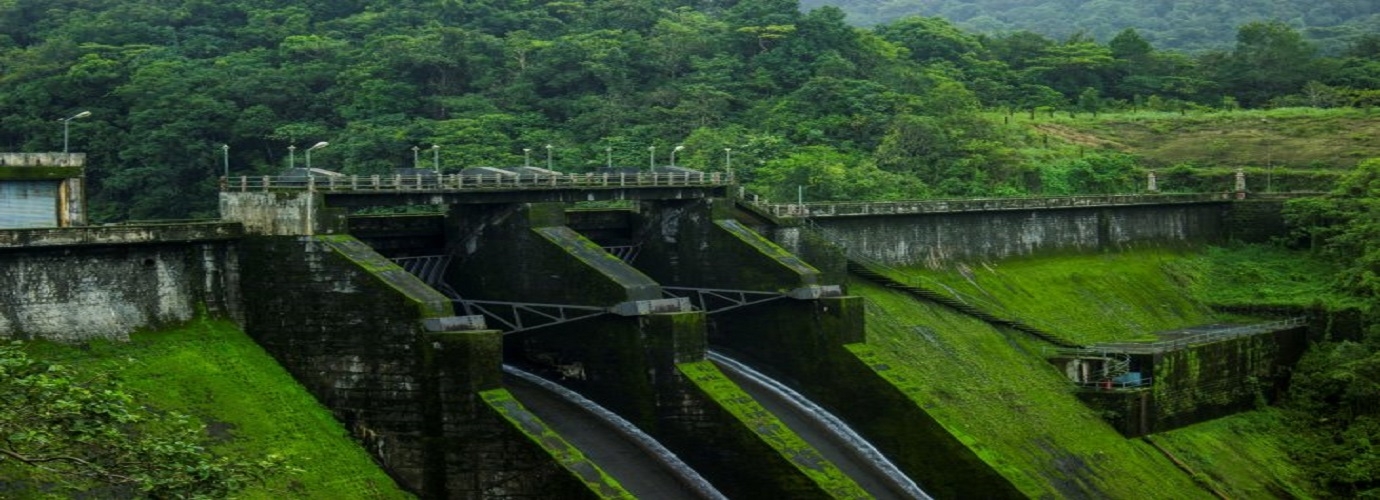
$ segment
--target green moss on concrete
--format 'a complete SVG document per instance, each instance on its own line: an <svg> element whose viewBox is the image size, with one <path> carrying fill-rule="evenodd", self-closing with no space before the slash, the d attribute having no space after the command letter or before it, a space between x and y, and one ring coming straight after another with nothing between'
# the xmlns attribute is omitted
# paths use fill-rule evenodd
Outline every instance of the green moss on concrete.
<svg viewBox="0 0 1380 500"><path fill-rule="evenodd" d="M1219 318L1207 305L1183 293L1181 273L1175 272L1176 264L1194 258L1191 254L1159 249L1146 249L1118 253L1073 255L1006 260L994 263L958 265L936 271L920 268L906 269L909 274L923 276L922 285L936 290L952 289L964 294L971 303L1005 317L1013 317L1079 344L1124 340L1152 340L1155 332L1215 322Z"/></svg>
<svg viewBox="0 0 1380 500"><path fill-rule="evenodd" d="M855 282L853 291L873 301L868 311L868 346L873 352L853 349L862 359L888 367L882 373L924 410L1027 496L1039 498L1203 498L1209 494L1146 443L1126 439L1076 398L1067 379L1043 358L1039 345L1020 334L999 330L981 321L879 286Z"/></svg>
<svg viewBox="0 0 1380 500"><path fill-rule="evenodd" d="M780 288L783 284L792 287L806 285L819 284L819 271L793 254L756 232L733 220L715 220L716 225L728 234L763 256L783 267L798 278L792 282L784 283L769 283L772 288L757 288L765 290Z"/></svg>
<svg viewBox="0 0 1380 500"><path fill-rule="evenodd" d="M582 482L597 498L635 498L631 493L547 425L527 410L506 389L494 389L479 393L486 404L498 413L517 430L545 451L559 464Z"/></svg>
<svg viewBox="0 0 1380 500"><path fill-rule="evenodd" d="M1286 451L1291 432L1282 413L1274 409L1265 409L1217 419L1154 435L1150 439L1194 471L1198 479L1207 483L1230 498L1311 498L1323 495L1309 489L1310 482L1306 471L1290 458Z"/></svg>
<svg viewBox="0 0 1380 500"><path fill-rule="evenodd" d="M337 254L353 263L360 269L376 277L381 284L398 292L409 301L416 305L421 318L449 317L454 315L453 305L450 300L390 260L374 251L370 246L349 235L315 235L316 240L325 244Z"/></svg>
<svg viewBox="0 0 1380 500"><path fill-rule="evenodd" d="M0 180L59 180L82 177L84 169L80 167L48 166L0 166Z"/></svg>
<svg viewBox="0 0 1380 500"><path fill-rule="evenodd" d="M205 424L215 453L252 459L273 453L287 457L289 464L303 470L299 473L280 475L236 495L241 499L270 499L409 498L348 435L340 423L264 351L234 325L224 321L200 320L176 329L132 334L129 343L94 342L84 346L43 345L35 352L44 359L59 360L87 373L105 372L116 376L142 403L161 410L185 413Z"/></svg>
<svg viewBox="0 0 1380 500"><path fill-rule="evenodd" d="M1269 245L1238 245L1225 247L1209 247L1198 253L1174 260L1166 269L1197 300L1216 306L1237 307L1307 307L1318 305L1333 307L1347 307L1357 305L1357 300L1337 291L1332 282L1339 269L1337 264L1312 253L1291 250Z"/></svg>
<svg viewBox="0 0 1380 500"><path fill-rule="evenodd" d="M676 366L690 381L759 437L806 476L815 482L821 490L835 498L869 498L868 494L850 478L776 418L708 361L681 363Z"/></svg>

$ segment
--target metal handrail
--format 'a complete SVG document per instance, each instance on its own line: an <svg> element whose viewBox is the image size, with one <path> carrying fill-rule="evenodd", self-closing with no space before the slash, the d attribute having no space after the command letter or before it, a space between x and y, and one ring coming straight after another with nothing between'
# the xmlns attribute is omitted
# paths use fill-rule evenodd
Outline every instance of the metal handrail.
<svg viewBox="0 0 1380 500"><path fill-rule="evenodd" d="M778 217L826 217L911 214L1033 209L1044 209L1178 203L1201 203L1232 200L1232 193L1187 193L1183 194L1124 194L1042 197L1035 196L991 198L960 198L878 202L820 202L798 203L772 203L756 196L744 199Z"/></svg>
<svg viewBox="0 0 1380 500"><path fill-rule="evenodd" d="M242 176L224 179L221 190L229 192L274 191L352 192L460 191L481 190L517 190L567 188L675 187L727 186L733 182L732 174L716 172L686 172L682 173L634 173L538 174L491 174L396 175L270 176Z"/></svg>
<svg viewBox="0 0 1380 500"><path fill-rule="evenodd" d="M1149 343L1105 343L1092 346L1092 348L1101 351L1110 351L1140 354L1158 353L1182 348L1195 344L1233 339L1246 336L1279 331L1307 325L1307 317L1292 317L1284 320L1240 326L1200 333L1179 338Z"/></svg>

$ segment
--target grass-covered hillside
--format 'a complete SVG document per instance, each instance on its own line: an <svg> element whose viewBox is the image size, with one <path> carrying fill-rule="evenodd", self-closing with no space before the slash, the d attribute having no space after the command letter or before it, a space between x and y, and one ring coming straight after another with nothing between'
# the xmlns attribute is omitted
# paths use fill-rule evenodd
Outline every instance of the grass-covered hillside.
<svg viewBox="0 0 1380 500"><path fill-rule="evenodd" d="M1290 454L1298 423L1282 409L1251 412L1156 435L1153 442L1125 438L1075 398L1066 377L1046 361L1046 345L1020 333L998 329L943 307L856 279L850 291L868 298L868 342L884 354L889 365L918 381L924 395L916 402L969 444L989 463L1032 497L1071 498L1196 498L1223 493L1232 498L1309 497L1320 494L1306 466ZM1222 320L1206 303L1304 305L1328 299L1326 265L1299 253L1271 247L1206 248L1202 252L1143 250L1112 254L1061 256L963 265L944 270L907 270L976 298L1002 303L1037 323L1064 326L1079 342L1146 337L1149 332ZM1297 271L1288 271L1284 263L1293 261Z"/></svg>
<svg viewBox="0 0 1380 500"><path fill-rule="evenodd" d="M1029 136L1026 141L1040 147L1049 146L1044 154L1050 157L1077 156L1092 153L1118 152L1134 155L1144 167L1159 168L1183 165L1202 167L1275 169L1274 173L1349 170L1364 159L1380 156L1380 144L1373 140L1380 132L1380 114L1364 109L1287 108L1273 110L1199 111L1183 113L1141 111L1098 114L1037 114L1033 120L1026 114L1012 114L1008 122L1022 127Z"/></svg>
<svg viewBox="0 0 1380 500"><path fill-rule="evenodd" d="M29 349L34 357L71 366L80 373L94 378L103 372L115 376L136 400L161 412L179 412L202 422L211 440L213 453L252 460L272 454L285 456L287 466L298 470L273 475L268 482L237 493L236 498L257 499L367 499L410 498L371 459L366 452L347 436L346 430L262 349L231 323L215 320L198 320L177 329L133 334L129 343L95 342L79 346L35 344Z"/></svg>

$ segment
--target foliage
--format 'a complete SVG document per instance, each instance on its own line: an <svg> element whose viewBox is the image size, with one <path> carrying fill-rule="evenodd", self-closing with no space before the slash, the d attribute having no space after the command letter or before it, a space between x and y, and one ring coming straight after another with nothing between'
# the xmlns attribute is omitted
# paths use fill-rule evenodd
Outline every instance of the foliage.
<svg viewBox="0 0 1380 500"><path fill-rule="evenodd" d="M32 470L22 476L36 482L55 482L76 490L127 488L149 497L223 497L284 468L281 455L269 455L253 460L214 456L207 448L203 428L181 413L159 414L136 403L134 397L104 374L81 373L63 365L39 361L28 356L21 342L0 347L0 430L5 438L0 446L0 461Z"/></svg>
<svg viewBox="0 0 1380 500"><path fill-rule="evenodd" d="M1343 270L1336 275L1342 288L1358 296L1373 299L1380 298L1380 159L1372 159L1363 162L1345 176L1332 192L1323 197L1292 199L1286 207L1285 218L1294 229L1296 238L1343 264Z"/></svg>
<svg viewBox="0 0 1380 500"><path fill-rule="evenodd" d="M666 163L671 148L684 144L678 165L717 170L729 148L743 180L752 182L758 169L777 162L766 174L810 179L812 200L1039 193L1042 159L1019 153L1024 137L998 128L982 110L1006 110L1006 117L1147 110L1181 112L1292 104L1365 107L1380 104L1380 42L1360 36L1346 51L1312 51L1311 32L1289 23L1242 24L1235 50L1193 55L1163 50L1170 42L1154 31L1118 28L1110 43L1078 32L1056 39L1028 31L981 37L938 18L909 17L868 30L848 26L842 10L826 7L802 13L792 0L750 0L725 4L690 0L557 2L304 2L159 2L148 0L38 3L26 0L0 4L0 150L58 151L65 123L74 150L88 153L87 183L93 221L212 216L218 175L260 175L306 162L305 146L326 140L331 146L311 152L315 167L369 175L412 164L411 148L433 151L443 171L483 165L518 166L528 150L547 152L557 170L584 172L612 163L625 166ZM1211 162L1228 159L1236 144L1229 137L1222 147L1183 149ZM59 123L85 109L91 116Z"/></svg>
<svg viewBox="0 0 1380 500"><path fill-rule="evenodd" d="M70 367L75 374L103 373L117 378L126 393L158 415L181 414L210 439L202 444L214 455L237 461L256 461L269 454L279 457L283 465L260 482L247 484L233 496L246 499L309 498L408 498L348 434L341 424L260 347L234 325L226 321L200 320L165 331L133 333L128 342L95 341L78 346L35 343L27 346L33 357ZM6 477L18 477L8 469L0 469Z"/></svg>
<svg viewBox="0 0 1380 500"><path fill-rule="evenodd" d="M1151 41L1166 48L1195 52L1225 48L1231 44L1231 29L1262 18L1284 20L1337 52L1376 30L1380 23L1380 9L1373 3L1360 0L1330 1L1324 4L1299 0L1241 0L1228 3L1205 0L1125 2L1110 0L1010 2L1001 0L894 0L883 2L856 0L806 0L801 3L807 9L823 5L837 6L847 12L854 21L864 25L888 24L906 16L918 15L942 17L965 29L987 34L1029 30L1053 37L1064 38L1082 33L1101 39L1110 39L1127 27L1134 28Z"/></svg>

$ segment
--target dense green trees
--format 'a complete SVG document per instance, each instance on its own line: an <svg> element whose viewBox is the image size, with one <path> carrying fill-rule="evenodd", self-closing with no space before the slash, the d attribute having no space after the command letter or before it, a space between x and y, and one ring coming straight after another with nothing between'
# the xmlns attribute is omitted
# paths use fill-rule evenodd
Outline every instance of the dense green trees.
<svg viewBox="0 0 1380 500"><path fill-rule="evenodd" d="M1105 43L1082 33L1060 40L1025 31L990 37L970 34L941 19L912 17L866 30L849 27L841 9L821 8L803 14L793 0L511 2L441 0L321 2L203 1L46 2L0 1L0 150L51 151L61 147L60 118L88 109L93 117L71 122L74 149L89 153L92 208L95 221L213 215L223 145L229 145L231 175L275 173L288 164L288 147L329 140L332 147L314 152L318 165L351 173L379 173L411 163L410 148L437 146L444 167L519 164L523 149L552 145L556 165L565 170L588 170L607 162L640 167L651 160L648 148L688 145L682 157L702 168L724 168L723 149L738 151L735 171L761 191L776 189L781 167L796 172L810 199L977 195L1039 191L1041 177L985 112L1100 112L1126 108L1174 110L1283 104L1364 105L1380 104L1380 40L1363 36L1338 58L1321 58L1297 30L1275 22L1243 26L1236 49L1195 56L1157 49L1146 32L1124 29ZM794 168L805 158L819 158L851 174L839 176L821 168ZM778 172L756 175L774 161ZM1103 188L1072 184L1070 191Z"/></svg>

